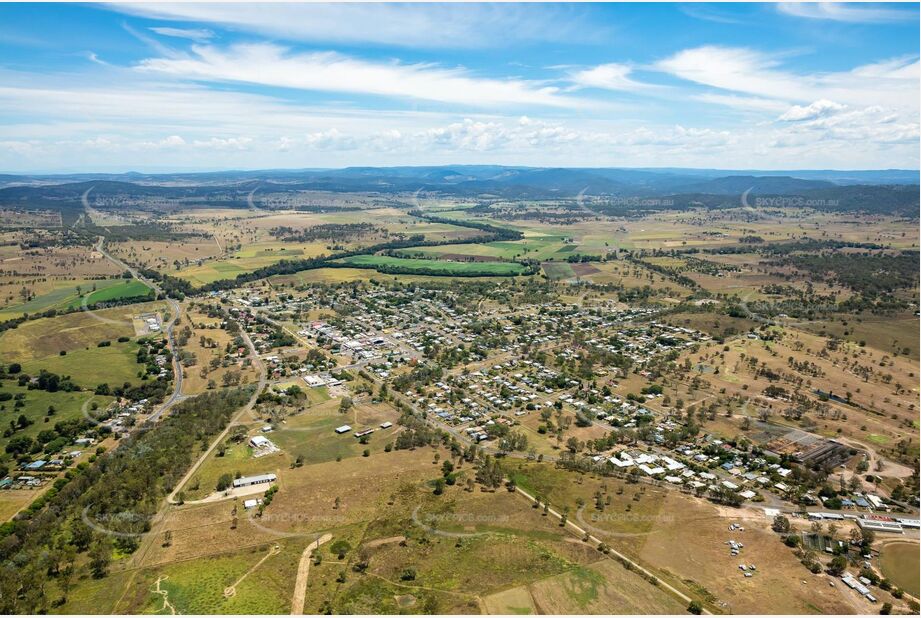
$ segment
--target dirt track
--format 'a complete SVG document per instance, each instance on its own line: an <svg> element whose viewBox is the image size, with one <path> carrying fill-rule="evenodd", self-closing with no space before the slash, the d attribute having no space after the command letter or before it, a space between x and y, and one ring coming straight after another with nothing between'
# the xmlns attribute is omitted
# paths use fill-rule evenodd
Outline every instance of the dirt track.
<svg viewBox="0 0 921 618"><path fill-rule="evenodd" d="M291 609L291 615L303 615L306 591L306 587L312 555L315 550L321 545L331 540L332 535L325 534L306 547L301 557L298 568L295 586L292 598Z"/></svg>

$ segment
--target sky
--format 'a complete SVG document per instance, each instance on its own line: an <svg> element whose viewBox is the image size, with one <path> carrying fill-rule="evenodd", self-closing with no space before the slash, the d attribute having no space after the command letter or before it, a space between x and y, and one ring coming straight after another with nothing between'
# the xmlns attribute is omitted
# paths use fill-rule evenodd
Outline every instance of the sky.
<svg viewBox="0 0 921 618"><path fill-rule="evenodd" d="M919 168L919 4L256 4L75 3L71 4L0 4L0 172L169 171L407 165L491 164L576 167L686 167L732 169L872 169Z"/></svg>

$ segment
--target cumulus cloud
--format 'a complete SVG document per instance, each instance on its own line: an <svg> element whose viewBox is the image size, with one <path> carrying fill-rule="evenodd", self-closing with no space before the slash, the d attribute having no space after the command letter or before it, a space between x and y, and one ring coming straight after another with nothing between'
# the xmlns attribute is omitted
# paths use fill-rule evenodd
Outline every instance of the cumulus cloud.
<svg viewBox="0 0 921 618"><path fill-rule="evenodd" d="M846 106L825 99L814 102L807 106L800 106L796 105L792 107L779 117L779 120L793 122L814 120L820 118L827 117L838 113L846 109Z"/></svg>

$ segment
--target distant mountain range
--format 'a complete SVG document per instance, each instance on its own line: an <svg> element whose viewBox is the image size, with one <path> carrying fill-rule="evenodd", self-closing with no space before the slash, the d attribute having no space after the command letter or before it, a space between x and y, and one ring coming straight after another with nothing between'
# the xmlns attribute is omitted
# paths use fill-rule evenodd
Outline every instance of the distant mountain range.
<svg viewBox="0 0 921 618"><path fill-rule="evenodd" d="M0 187L18 184L55 184L105 180L149 184L189 183L194 184L223 184L262 180L278 183L339 184L392 189L425 185L464 187L478 182L493 186L530 186L562 192L578 186L577 192L587 187L597 193L646 190L680 191L702 189L709 193L708 183L717 182L716 188L731 186L734 193L748 179L775 183L767 186L782 190L788 188L801 191L806 181L818 183L809 187L864 184L919 184L919 170L796 170L784 171L659 168L550 168L483 165L458 165L454 166L381 167L353 167L337 169L264 170L246 171L231 170L215 172L147 174L137 172L37 175L17 174L0 174ZM739 185L731 185L736 178Z"/></svg>
<svg viewBox="0 0 921 618"><path fill-rule="evenodd" d="M868 170L738 171L670 168L652 169L603 168L548 168L481 165L390 167L354 167L338 169L271 170L160 174L127 173L119 174L0 175L0 206L36 207L61 206L78 200L91 188L94 199L109 197L156 198L211 201L219 198L226 205L244 202L249 192L284 193L303 191L354 192L385 194L410 194L418 191L481 199L537 199L572 198L580 194L595 197L675 197L679 208L684 204L738 204L737 196L800 196L807 200L819 194L824 201L848 204L841 210L861 209L917 213L919 174L917 170Z"/></svg>

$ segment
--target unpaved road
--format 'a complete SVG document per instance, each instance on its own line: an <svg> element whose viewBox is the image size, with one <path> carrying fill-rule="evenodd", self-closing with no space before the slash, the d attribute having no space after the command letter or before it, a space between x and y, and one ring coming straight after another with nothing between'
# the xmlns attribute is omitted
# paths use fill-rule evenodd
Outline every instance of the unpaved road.
<svg viewBox="0 0 921 618"><path fill-rule="evenodd" d="M332 535L327 533L322 536L307 546L302 554L299 564L296 581L291 604L291 615L303 615L306 592L306 588L312 556L314 551L321 545L331 540Z"/></svg>

